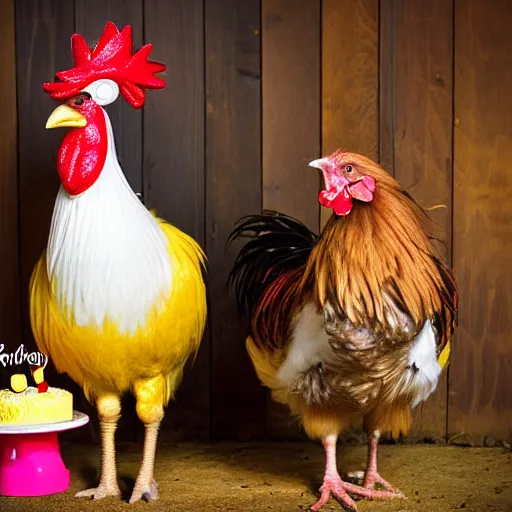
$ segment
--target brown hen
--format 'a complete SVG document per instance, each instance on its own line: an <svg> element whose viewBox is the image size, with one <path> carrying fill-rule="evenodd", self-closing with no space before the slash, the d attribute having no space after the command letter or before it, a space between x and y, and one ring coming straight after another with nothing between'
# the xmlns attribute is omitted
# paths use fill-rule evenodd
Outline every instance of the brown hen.
<svg viewBox="0 0 512 512"><path fill-rule="evenodd" d="M339 151L309 164L322 170L326 187L319 195L320 203L334 211L319 237L300 222L276 211L245 217L239 221L230 237L230 242L241 237L251 237L238 256L229 278L239 306L251 319L251 334L247 341L247 349L261 382L271 389L274 400L287 405L301 421L307 434L322 441L326 452L326 470L320 498L311 508L316 511L328 502L333 493L345 506L357 509L351 495L372 499L389 499L404 496L380 476L377 470L377 446L381 432L390 432L396 437L410 430L413 408L433 393L449 356L450 342L456 323L456 286L450 271L441 261L432 242L432 228L427 214L397 182L377 164L360 155ZM341 480L336 465L336 444L339 434L362 420L369 439L368 463L362 487Z"/></svg>

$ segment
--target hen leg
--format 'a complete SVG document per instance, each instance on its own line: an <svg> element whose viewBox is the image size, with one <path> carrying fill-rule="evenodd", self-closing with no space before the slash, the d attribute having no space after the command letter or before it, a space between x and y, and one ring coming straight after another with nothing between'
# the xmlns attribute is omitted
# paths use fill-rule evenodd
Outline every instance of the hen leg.
<svg viewBox="0 0 512 512"><path fill-rule="evenodd" d="M136 408L138 417L145 424L145 436L142 462L129 503L134 503L144 498L149 501L159 499L158 485L154 479L154 465L159 427L164 415L163 405L164 399L165 381L163 376L159 376L154 378L143 381L139 381L134 387L135 394L137 402Z"/></svg>
<svg viewBox="0 0 512 512"><path fill-rule="evenodd" d="M376 484L380 485L386 490L396 494L399 497L404 497L403 494L380 476L377 470L377 458L378 444L380 437L380 432L376 430L371 434L369 434L368 453L368 463L363 486L370 489L374 489Z"/></svg>
<svg viewBox="0 0 512 512"><path fill-rule="evenodd" d="M337 436L331 435L325 438L323 442L326 455L326 466L323 484L320 489L321 493L320 499L311 508L312 511L318 511L330 501L332 494L346 507L353 511L357 511L356 502L348 495L350 494L369 499L375 499L386 500L398 497L395 493L370 489L351 484L342 480L337 470L336 452Z"/></svg>
<svg viewBox="0 0 512 512"><path fill-rule="evenodd" d="M100 422L100 426L102 442L101 474L98 487L85 490L76 494L76 497L92 497L95 499L100 499L109 496L120 496L120 491L117 480L117 476L115 450L115 433L121 410L120 398L115 395L100 395L97 400L97 406Z"/></svg>

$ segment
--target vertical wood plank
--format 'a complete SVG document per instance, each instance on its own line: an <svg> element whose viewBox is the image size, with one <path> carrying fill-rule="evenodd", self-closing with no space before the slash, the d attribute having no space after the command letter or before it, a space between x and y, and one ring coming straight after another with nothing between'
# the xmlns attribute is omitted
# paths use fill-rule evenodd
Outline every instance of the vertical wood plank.
<svg viewBox="0 0 512 512"><path fill-rule="evenodd" d="M508 1L487 2L483 0L455 0L455 117L454 228L453 252L455 271L460 285L460 326L457 333L449 379L448 429L450 436L464 432L474 444L481 444L486 434L504 440L512 433L512 394L509 389L512 370L512 320L510 314L510 290L512 286L512 225L509 220L512 216L512 99L510 93L512 86L512 33L510 29L512 6Z"/></svg>
<svg viewBox="0 0 512 512"><path fill-rule="evenodd" d="M207 112L206 125L206 143L207 189L206 214L207 252L210 262L211 335L213 434L215 439L263 437L265 427L265 396L263 388L257 380L245 349L247 326L238 321L234 302L227 292L227 277L240 245L235 245L225 252L226 240L237 219L246 214L260 212L262 207L261 188L261 137L260 0L205 0L206 81Z"/></svg>
<svg viewBox="0 0 512 512"><path fill-rule="evenodd" d="M164 77L167 83L166 88L148 95L144 113L144 182L146 205L157 210L158 214L188 234L205 247L205 217L204 120L205 110L204 87L204 23L203 0L146 0L144 17L146 42L155 44L152 59L165 63L168 69ZM172 439L208 439L210 434L209 367L209 340L206 334L195 361L186 371L175 401L170 406L162 426L163 434Z"/></svg>
<svg viewBox="0 0 512 512"><path fill-rule="evenodd" d="M45 130L45 122L57 103L42 90L43 82L53 80L56 71L72 66L70 50L70 38L74 30L74 15L73 2L18 0L16 4L16 35L19 144L19 192L20 214L21 282L24 341L33 345L28 312L28 285L31 273L47 242L54 203L60 183L56 169L56 155L65 133L60 130Z"/></svg>
<svg viewBox="0 0 512 512"><path fill-rule="evenodd" d="M143 45L143 5L142 0L75 0L75 15L76 31L84 36L90 48L94 48L100 37L107 21L113 21L120 31L125 25L132 25L133 41L136 50ZM124 173L133 190L138 193L142 193L142 110L131 107L121 95L114 103L105 107L113 126L118 158Z"/></svg>
<svg viewBox="0 0 512 512"><path fill-rule="evenodd" d="M262 84L263 130L263 208L279 209L305 222L308 227L316 232L318 228L319 210L318 198L319 180L318 172L308 167L308 163L320 154L320 2L307 0L291 3L286 0L263 0L262 7L263 30L262 35L262 63L263 69Z"/></svg>
<svg viewBox="0 0 512 512"><path fill-rule="evenodd" d="M362 154L375 160L378 156L378 0L323 0L322 7L322 154L326 155L339 148ZM332 213L331 210L321 207L322 226Z"/></svg>
<svg viewBox="0 0 512 512"><path fill-rule="evenodd" d="M0 9L1 15L0 20L0 82L0 112L2 112L2 121L0 125L0 284L0 343L5 346L4 352L14 351L21 342L19 268L18 223L17 133L15 53L15 27L14 0L0 0ZM3 378L3 372L0 371L0 386L5 387L8 383Z"/></svg>
<svg viewBox="0 0 512 512"><path fill-rule="evenodd" d="M394 140L395 112L394 103L395 99L394 84L395 68L394 64L395 52L395 32L394 28L395 18L395 8L398 0L379 0L379 109L378 113L379 123L379 132L378 136L379 144L379 162L382 167L387 170L390 174L394 175Z"/></svg>
<svg viewBox="0 0 512 512"><path fill-rule="evenodd" d="M319 230L319 206L318 202L319 178L317 171L308 167L308 163L320 154L320 27L321 1L301 0L292 3L286 0L262 0L262 73L263 173L263 208L282 211L303 221L315 232ZM275 403L269 398L267 404L267 436L274 438L295 438L300 436L300 430L295 420L291 418L288 408Z"/></svg>
<svg viewBox="0 0 512 512"><path fill-rule="evenodd" d="M16 27L16 64L18 108L19 186L19 221L22 329L23 342L32 349L36 347L30 328L28 287L32 271L47 244L54 203L60 184L56 168L57 152L65 134L64 130L45 130L45 122L57 103L43 92L42 86L44 82L53 80L55 72L72 66L70 38L74 31L74 3L55 0L16 0L15 5ZM50 361L47 371L48 380L53 385L67 389L74 394L76 407L90 415L95 411L87 404L79 387L64 375L58 375ZM76 434L86 439L88 434L94 437L94 424L86 429L79 429Z"/></svg>
<svg viewBox="0 0 512 512"><path fill-rule="evenodd" d="M384 108L381 123L383 139L381 149L388 165L393 163L392 171L397 179L424 208L440 205L444 207L432 211L431 216L439 228L439 238L445 242L441 248L446 262L451 263L452 203L452 174L453 36L453 3L445 0L432 0L428 2L408 2L404 0L384 1L381 17L385 22L383 36L389 53L381 55L381 63L393 77L381 83L381 97ZM444 439L446 435L447 380L445 372L435 393L416 410L411 437L416 438L431 437ZM386 126L392 126L391 137L386 138ZM393 31L391 35L385 31L390 25Z"/></svg>

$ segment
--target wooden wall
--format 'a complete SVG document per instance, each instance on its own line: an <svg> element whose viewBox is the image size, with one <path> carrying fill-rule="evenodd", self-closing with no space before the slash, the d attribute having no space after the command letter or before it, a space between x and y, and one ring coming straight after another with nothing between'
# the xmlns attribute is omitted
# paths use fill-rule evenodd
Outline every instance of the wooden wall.
<svg viewBox="0 0 512 512"><path fill-rule="evenodd" d="M121 99L108 108L115 130L120 161L134 190L143 194L147 205L197 239L206 250L210 261L209 289L210 311L208 328L196 363L187 373L177 398L165 417L164 436L174 439L296 438L301 433L285 411L271 402L255 377L243 347L247 324L239 321L225 283L236 249L225 252L226 237L239 216L272 207L298 217L316 230L327 218L318 205L319 175L306 166L309 160L340 147L378 159L425 207L442 206L431 211L440 227L445 257L454 267L460 287L460 325L454 344L452 364L436 394L417 414L412 438L448 439L467 444L482 444L485 438L507 439L512 429L512 326L509 291L512 287L512 95L512 61L511 2L497 0L225 0L0 0L0 302L0 342L11 348L32 343L28 317L27 285L31 271L46 242L58 180L54 161L63 133L44 130L45 120L55 105L40 85L71 64L69 38L74 31L82 33L93 46L107 21L132 25L136 47L148 41L155 44L154 58L168 65L166 90L149 93L145 111L135 111ZM140 435L131 399L127 399L119 436L129 440ZM60 377L57 382L78 392L72 383ZM78 393L78 407L91 412Z"/></svg>

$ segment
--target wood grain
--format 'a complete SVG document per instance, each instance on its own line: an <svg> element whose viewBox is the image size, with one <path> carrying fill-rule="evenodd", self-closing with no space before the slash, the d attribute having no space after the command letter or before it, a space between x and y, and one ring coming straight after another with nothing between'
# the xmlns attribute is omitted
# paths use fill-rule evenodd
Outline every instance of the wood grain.
<svg viewBox="0 0 512 512"><path fill-rule="evenodd" d="M303 221L308 227L316 232L318 228L319 216L318 194L319 180L318 172L308 167L308 163L319 156L320 148L320 12L320 2L307 0L291 3L286 0L263 0L262 7L263 33L262 43L263 167L263 204L265 208L278 209Z"/></svg>
<svg viewBox="0 0 512 512"><path fill-rule="evenodd" d="M315 232L319 230L319 205L318 201L319 179L318 172L307 165L320 154L320 45L321 41L320 20L321 10L319 1L302 0L292 3L286 0L262 0L262 95L263 153L263 208L281 211L299 219ZM297 423L290 416L288 408L274 402L269 397L267 404L267 435L272 438L295 438L301 436Z"/></svg>
<svg viewBox="0 0 512 512"><path fill-rule="evenodd" d="M75 30L84 36L90 48L94 48L100 37L107 21L113 21L120 31L125 25L132 25L134 50L139 49L143 44L143 0L75 0ZM137 193L142 193L142 110L131 107L121 95L114 103L105 107L111 121L115 138L117 154L124 173L133 190Z"/></svg>
<svg viewBox="0 0 512 512"><path fill-rule="evenodd" d="M323 0L322 5L322 154L326 155L340 148L362 154L373 159L378 159L378 0ZM333 212L322 207L321 216L322 226Z"/></svg>
<svg viewBox="0 0 512 512"><path fill-rule="evenodd" d="M509 313L512 255L510 216L512 149L512 36L508 27L512 9L508 2L477 0L410 2L403 0L138 0L0 0L1 127L0 137L0 341L14 347L22 341L34 347L28 317L28 280L46 242L58 183L55 162L64 131L44 129L45 121L56 104L42 90L42 83L72 65L69 40L74 30L82 32L92 46L98 39L107 20L134 27L135 49L146 41L155 43L154 58L168 64L166 90L150 92L144 112L133 110L122 98L107 108L115 129L120 161L135 192L144 192L147 204L205 246L209 257L210 328L194 367L188 370L175 404L170 407L162 433L168 439L200 438L233 439L297 437L299 431L285 411L268 404L243 346L248 325L239 321L225 281L239 245L225 252L225 241L235 221L242 215L261 211L262 206L288 212L315 228L318 218L318 177L307 165L309 159L341 147L379 159L425 207L447 205L432 212L446 243L444 256L453 262L460 289L460 325L454 341L447 400L446 378L438 391L417 414L411 438L420 439L449 435L473 444L482 444L486 435L505 440L512 431L512 343ZM70 434L78 440L97 435L94 410L86 404L77 385L50 370L50 382L75 392L77 407L94 416L90 427ZM137 438L138 428L131 398L126 399L118 440ZM452 125L452 102L457 117ZM455 52L455 79L451 74Z"/></svg>
<svg viewBox="0 0 512 512"><path fill-rule="evenodd" d="M44 82L53 80L56 71L66 69L72 66L70 47L70 38L74 31L74 2L61 2L57 0L16 0L16 62L18 106L19 188L19 218L22 330L23 340L27 347L35 348L29 320L29 305L28 288L30 276L47 243L54 203L60 184L56 168L57 151L65 134L64 130L45 130L46 120L57 104L41 89ZM94 409L87 405L80 388L64 375L57 375L51 361L46 373L49 382L53 385L67 389L74 394L76 407L94 417ZM76 430L78 436L95 436L94 420L88 428Z"/></svg>
<svg viewBox="0 0 512 512"><path fill-rule="evenodd" d="M512 226L510 222L512 215L512 120L512 33L510 29L512 6L508 1L486 2L482 0L456 0L455 5L455 127L454 218L455 222L453 246L454 264L460 288L460 320L449 378L448 432L452 435L464 432L473 443L480 444L486 435L502 439L509 437L512 431L512 395L510 388L512 369L512 320L510 314L510 290L512 286Z"/></svg>
<svg viewBox="0 0 512 512"><path fill-rule="evenodd" d="M453 20L453 4L444 0L432 0L428 2L408 2L403 0L385 2L385 8L391 10L391 14L381 10L384 19L390 17L393 31L390 38L386 32L380 34L386 37L385 45L392 41L387 54L381 54L381 65L386 66L393 77L380 84L385 116L381 114L381 149L393 165L391 171L400 182L424 208L440 205L444 207L432 211L431 216L438 227L438 237L445 242L441 247L446 262L451 265L452 195L452 156L453 52L452 36ZM416 410L411 437L415 439L426 437L445 438L447 398L446 373L444 373L435 393ZM392 126L391 137L386 140L386 126ZM387 110L388 105L393 109Z"/></svg>
<svg viewBox="0 0 512 512"><path fill-rule="evenodd" d="M394 103L396 99L394 79L395 75L395 67L394 63L395 55L395 8L398 0L380 0L379 5L380 8L379 23L379 129L378 139L379 141L379 149L378 156L380 165L394 176L394 142L395 108Z"/></svg>
<svg viewBox="0 0 512 512"><path fill-rule="evenodd" d="M211 341L211 385L213 416L213 434L215 439L263 437L265 427L265 396L263 388L257 380L245 349L246 325L238 321L234 299L228 295L226 281L240 244L225 250L226 240L236 221L243 215L260 212L262 207L261 190L261 135L260 0L205 0L206 83L207 110L206 125L206 138L207 192L206 209L207 253L210 261Z"/></svg>
<svg viewBox="0 0 512 512"><path fill-rule="evenodd" d="M202 0L145 0L145 41L155 44L152 58L167 65L167 72L161 75L168 82L164 90L149 93L144 111L144 180L146 206L157 209L158 214L190 235L205 248L205 200L204 123L205 109L204 86L204 16ZM195 362L188 367L174 403L170 405L162 427L163 436L174 439L208 439L210 434L209 349L209 336L205 335Z"/></svg>
<svg viewBox="0 0 512 512"><path fill-rule="evenodd" d="M32 338L28 314L28 283L33 268L46 246L54 202L60 183L56 170L56 155L65 132L59 130L45 131L46 120L57 104L42 89L43 82L53 80L56 71L67 68L72 64L69 40L74 28L72 3L43 0L35 2L31 0L21 0L16 2L16 31L18 114L19 132L19 186L22 307L24 322L23 336L29 343Z"/></svg>
<svg viewBox="0 0 512 512"><path fill-rule="evenodd" d="M4 352L10 352L16 349L21 341L19 267L18 224L17 155L17 132L15 54L15 20L13 0L0 0L0 9L1 15L0 20L0 82L0 112L2 112L2 121L0 125L0 284L0 343L5 346ZM4 372L0 371L0 386L4 387L9 384L3 378Z"/></svg>

